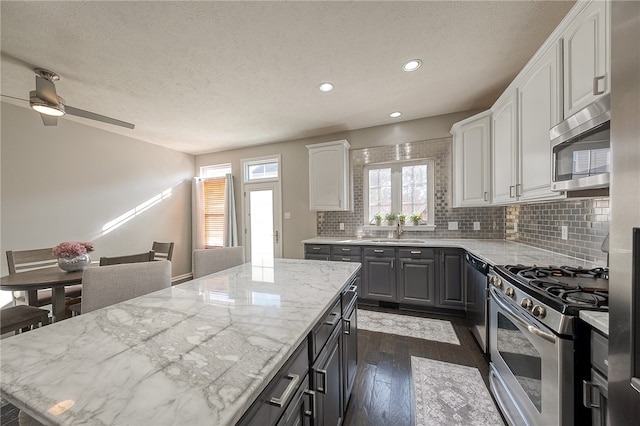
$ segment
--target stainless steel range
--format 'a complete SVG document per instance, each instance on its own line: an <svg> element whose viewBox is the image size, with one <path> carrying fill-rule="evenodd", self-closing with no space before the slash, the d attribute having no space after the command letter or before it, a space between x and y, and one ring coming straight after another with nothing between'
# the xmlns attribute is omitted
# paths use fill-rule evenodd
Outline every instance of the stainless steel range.
<svg viewBox="0 0 640 426"><path fill-rule="evenodd" d="M490 385L493 394L508 422L515 425L570 425L582 423L583 416L589 416L579 405L577 387L577 367L580 355L588 360L588 353L576 354L575 348L582 346L581 337L576 334L576 319L581 309L608 310L608 277L606 269L599 268L590 270L570 267L543 267L515 265L493 267L489 273L490 293L490 318L489 343L491 359Z"/></svg>

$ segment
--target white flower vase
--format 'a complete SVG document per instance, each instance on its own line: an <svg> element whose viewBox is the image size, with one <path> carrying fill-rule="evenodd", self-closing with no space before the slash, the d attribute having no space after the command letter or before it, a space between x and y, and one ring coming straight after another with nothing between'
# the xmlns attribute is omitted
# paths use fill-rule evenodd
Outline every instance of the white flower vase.
<svg viewBox="0 0 640 426"><path fill-rule="evenodd" d="M91 264L91 259L88 253L83 254L72 258L66 258L58 257L58 266L63 270L67 272L81 271L87 268Z"/></svg>

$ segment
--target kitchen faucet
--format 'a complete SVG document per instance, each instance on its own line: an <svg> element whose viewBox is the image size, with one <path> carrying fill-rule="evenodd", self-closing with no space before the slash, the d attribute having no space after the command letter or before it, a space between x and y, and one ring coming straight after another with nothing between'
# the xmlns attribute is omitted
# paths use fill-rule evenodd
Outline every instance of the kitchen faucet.
<svg viewBox="0 0 640 426"><path fill-rule="evenodd" d="M395 237L396 239L400 239L400 237L404 231L403 228L402 224L399 222L398 221L396 228L396 232L395 230L396 235Z"/></svg>

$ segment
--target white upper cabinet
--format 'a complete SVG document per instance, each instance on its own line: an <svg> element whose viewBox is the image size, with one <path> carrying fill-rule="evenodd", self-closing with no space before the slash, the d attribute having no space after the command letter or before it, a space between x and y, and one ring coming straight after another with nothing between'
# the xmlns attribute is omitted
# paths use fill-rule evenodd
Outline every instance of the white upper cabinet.
<svg viewBox="0 0 640 426"><path fill-rule="evenodd" d="M492 150L492 190L493 202L497 204L511 203L517 201L517 159L516 96L515 90L510 90L508 94L501 97L492 108Z"/></svg>
<svg viewBox="0 0 640 426"><path fill-rule="evenodd" d="M310 210L323 211L349 211L349 150L350 144L345 140L336 141L305 146L309 149L309 190Z"/></svg>
<svg viewBox="0 0 640 426"><path fill-rule="evenodd" d="M609 47L609 2L601 0L594 0L587 5L576 18L566 29L562 36L564 59L564 118L568 117L610 91Z"/></svg>
<svg viewBox="0 0 640 426"><path fill-rule="evenodd" d="M560 60L559 42L552 45L538 57L529 69L524 72L517 87L518 99L518 177L516 185L518 199L522 201L542 199L564 198L564 194L560 192L554 192L550 191L552 178L551 165L551 149L549 133L549 129L561 121L561 102L560 89L561 85L559 68Z"/></svg>
<svg viewBox="0 0 640 426"><path fill-rule="evenodd" d="M487 111L471 117L454 125L451 130L453 137L454 175L454 207L485 206L491 203L490 185L491 173L490 153L491 135L490 129L491 123L491 111Z"/></svg>

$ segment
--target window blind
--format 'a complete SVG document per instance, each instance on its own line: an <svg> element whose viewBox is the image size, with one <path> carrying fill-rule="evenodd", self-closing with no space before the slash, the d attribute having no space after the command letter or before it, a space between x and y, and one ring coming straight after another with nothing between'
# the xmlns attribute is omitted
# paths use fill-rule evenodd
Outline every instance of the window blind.
<svg viewBox="0 0 640 426"><path fill-rule="evenodd" d="M225 210L224 206L225 190L226 183L225 178L215 178L204 180L204 204L205 226L205 244L207 248L223 246L224 230L224 220Z"/></svg>

